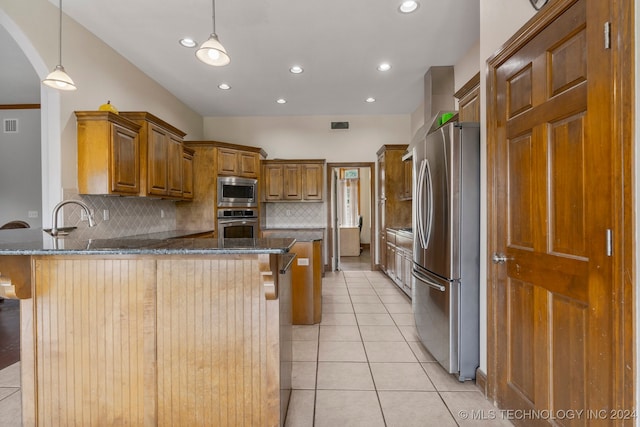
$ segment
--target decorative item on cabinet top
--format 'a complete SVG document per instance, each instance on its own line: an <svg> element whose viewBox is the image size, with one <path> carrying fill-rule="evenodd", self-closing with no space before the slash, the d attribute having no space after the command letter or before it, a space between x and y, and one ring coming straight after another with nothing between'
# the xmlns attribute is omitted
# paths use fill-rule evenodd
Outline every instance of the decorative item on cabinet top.
<svg viewBox="0 0 640 427"><path fill-rule="evenodd" d="M189 166L184 164L190 159L185 159L183 141L185 133L149 113L143 112L122 112L118 114L108 111L76 111L77 125L78 160L78 190L80 194L137 196L165 198L176 200L190 200L189 190L192 186L193 175L185 174L182 169ZM183 189L187 189L186 196Z"/></svg>

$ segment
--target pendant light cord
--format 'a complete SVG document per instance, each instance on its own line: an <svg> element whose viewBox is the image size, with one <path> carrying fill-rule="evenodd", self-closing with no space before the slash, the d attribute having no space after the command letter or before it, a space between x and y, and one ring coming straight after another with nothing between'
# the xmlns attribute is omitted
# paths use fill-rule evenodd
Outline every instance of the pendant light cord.
<svg viewBox="0 0 640 427"><path fill-rule="evenodd" d="M59 0L59 60L58 64L61 65L62 63L62 0Z"/></svg>
<svg viewBox="0 0 640 427"><path fill-rule="evenodd" d="M213 34L216 34L215 19L215 0L212 0L212 22Z"/></svg>

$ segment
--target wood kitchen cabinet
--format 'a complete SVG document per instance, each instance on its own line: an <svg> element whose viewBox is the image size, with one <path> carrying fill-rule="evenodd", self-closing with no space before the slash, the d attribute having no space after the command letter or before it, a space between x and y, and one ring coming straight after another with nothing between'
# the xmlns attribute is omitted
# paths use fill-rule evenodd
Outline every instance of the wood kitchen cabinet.
<svg viewBox="0 0 640 427"><path fill-rule="evenodd" d="M324 189L323 183L325 160L263 160L262 165L263 171L262 198L264 202L285 201L289 202L294 201L322 201L324 197L323 193Z"/></svg>
<svg viewBox="0 0 640 427"><path fill-rule="evenodd" d="M289 251L297 256L292 267L292 323L298 325L308 325L320 323L322 319L322 256L321 247L322 241L319 239L311 241L297 241Z"/></svg>
<svg viewBox="0 0 640 427"><path fill-rule="evenodd" d="M220 175L227 175L252 178L257 178L260 161L258 153L228 148L218 148L218 166L217 173Z"/></svg>
<svg viewBox="0 0 640 427"><path fill-rule="evenodd" d="M377 159L378 167L377 171L378 191L377 199L378 207L378 247L380 252L378 262L382 270L386 272L388 268L389 255L386 251L388 247L385 234L387 228L404 228L411 227L412 199L406 197L407 192L406 185L405 171L407 167L406 162L402 162L402 157L405 153L408 145L384 145L377 152Z"/></svg>
<svg viewBox="0 0 640 427"><path fill-rule="evenodd" d="M183 160L182 144L185 133L148 112L121 112L120 115L140 125L141 155L141 188L140 195L177 199L182 199L182 186L183 174L182 170Z"/></svg>
<svg viewBox="0 0 640 427"><path fill-rule="evenodd" d="M192 164L193 171L192 192L191 198L183 192L183 199L188 200L188 203L177 203L176 208L176 221L180 228L193 230L206 229L217 229L217 176L229 176L232 166L225 167L225 172L218 172L218 166L225 163L238 165L237 161L244 165L242 169L247 177L251 169L250 165L254 164L254 171L260 172L259 163L259 159L265 157L266 153L258 147L245 146L218 141L184 141L184 148L195 152ZM186 173L184 169L189 167L183 158L183 173ZM263 181L259 173L252 178ZM188 182L184 184L184 188L188 188ZM226 160L219 160L222 156ZM256 161L250 161L246 159L253 159ZM256 210L260 211L260 205Z"/></svg>
<svg viewBox="0 0 640 427"><path fill-rule="evenodd" d="M412 277L411 273L413 261L413 234L407 231L387 228L385 231L386 247L386 273L398 287L410 297L412 290Z"/></svg>
<svg viewBox="0 0 640 427"><path fill-rule="evenodd" d="M412 199L412 178L413 160L407 160L403 162L403 173L402 186L400 192L400 200L408 200Z"/></svg>
<svg viewBox="0 0 640 427"><path fill-rule="evenodd" d="M283 200L292 201L302 201L302 185L301 166L297 164L283 164Z"/></svg>
<svg viewBox="0 0 640 427"><path fill-rule="evenodd" d="M105 111L76 111L77 125L78 165L78 190L80 194L115 195L131 196L140 193L140 141L138 133L140 126L113 113Z"/></svg>
<svg viewBox="0 0 640 427"><path fill-rule="evenodd" d="M182 158L182 196L184 200L192 200L194 192L194 179L193 175L194 165L193 167L195 150L191 149L192 148L183 147Z"/></svg>
<svg viewBox="0 0 640 427"><path fill-rule="evenodd" d="M464 122L480 122L480 75L478 73L464 85L455 93L455 97L459 100L459 121Z"/></svg>

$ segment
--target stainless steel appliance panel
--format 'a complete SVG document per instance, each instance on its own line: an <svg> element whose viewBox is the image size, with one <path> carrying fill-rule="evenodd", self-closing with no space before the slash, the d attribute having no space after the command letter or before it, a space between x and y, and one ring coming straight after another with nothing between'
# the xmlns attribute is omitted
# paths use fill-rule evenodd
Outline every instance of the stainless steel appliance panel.
<svg viewBox="0 0 640 427"><path fill-rule="evenodd" d="M431 274L415 264L412 273L414 278L412 302L417 331L421 341L439 363L450 373L457 373L459 369L457 336L459 307L458 306L460 284L456 281L451 282Z"/></svg>
<svg viewBox="0 0 640 427"><path fill-rule="evenodd" d="M249 209L220 209L218 212L218 236L220 239L237 238L258 238L258 219L256 215L256 211Z"/></svg>
<svg viewBox="0 0 640 427"><path fill-rule="evenodd" d="M217 207L256 207L258 202L257 199L257 180L249 178L233 177L222 176L217 178Z"/></svg>

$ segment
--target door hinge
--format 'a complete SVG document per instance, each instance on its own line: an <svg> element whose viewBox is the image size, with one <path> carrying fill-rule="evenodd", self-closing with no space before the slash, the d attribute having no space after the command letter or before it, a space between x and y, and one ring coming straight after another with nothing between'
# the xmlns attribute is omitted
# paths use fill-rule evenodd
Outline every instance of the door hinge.
<svg viewBox="0 0 640 427"><path fill-rule="evenodd" d="M604 48L606 49L610 49L611 47L611 22L605 22L604 25Z"/></svg>
<svg viewBox="0 0 640 427"><path fill-rule="evenodd" d="M613 234L611 229L607 229L606 232L606 256L611 257L613 253Z"/></svg>

